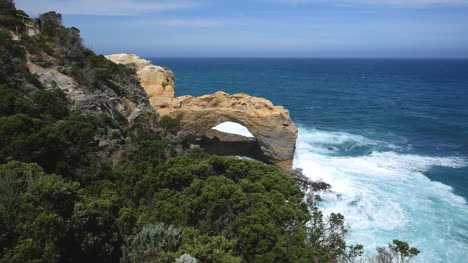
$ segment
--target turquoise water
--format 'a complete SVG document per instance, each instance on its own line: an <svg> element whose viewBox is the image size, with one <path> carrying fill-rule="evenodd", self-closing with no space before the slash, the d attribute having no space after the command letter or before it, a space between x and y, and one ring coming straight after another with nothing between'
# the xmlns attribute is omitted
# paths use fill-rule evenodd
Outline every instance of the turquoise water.
<svg viewBox="0 0 468 263"><path fill-rule="evenodd" d="M197 96L221 90L230 93L245 93L266 98L290 110L291 116L300 129L294 165L303 169L306 175L314 179L321 179L333 185L333 192L322 195L325 199L322 208L326 213L339 212L344 214L352 230L349 241L365 245L367 253L372 254L376 246L384 246L393 239L405 240L422 251L415 262L467 262L468 254L468 97L468 60L333 59L174 59L151 59L155 64L170 67L175 73L178 96L187 94Z"/></svg>

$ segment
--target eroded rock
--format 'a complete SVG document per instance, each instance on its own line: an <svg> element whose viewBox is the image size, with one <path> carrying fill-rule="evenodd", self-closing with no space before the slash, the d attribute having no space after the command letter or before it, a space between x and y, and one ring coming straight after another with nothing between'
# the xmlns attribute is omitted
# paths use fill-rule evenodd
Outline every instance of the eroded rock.
<svg viewBox="0 0 468 263"><path fill-rule="evenodd" d="M291 168L297 136L297 128L290 118L289 111L280 106L274 106L270 101L263 98L254 97L241 93L232 95L222 92L199 97L185 96L174 98L175 90L173 73L161 67L154 66L148 61L131 54L119 54L106 57L117 63L135 66L143 87L147 92L152 105L161 116L166 115L180 120L181 130L178 134L181 139L188 139L202 136L209 130L219 124L227 121L239 123L247 128L255 138L264 156L265 161L276 165L282 168ZM163 88L163 83L167 83Z"/></svg>
<svg viewBox="0 0 468 263"><path fill-rule="evenodd" d="M34 62L30 55L27 55L27 61L26 65L31 73L36 75L37 78L46 89L59 89L63 91L67 98L70 110L75 110L83 112L89 112L98 114L101 112L106 112L114 119L119 122L130 123L139 116L144 113L151 112L155 112L149 103L145 90L138 85L132 88L124 86L120 88L125 94L118 94L111 87L102 86L98 89L88 87L78 84L74 78L60 71L60 68L54 58L50 57L46 58L50 66L46 68ZM118 82L114 85L120 85Z"/></svg>
<svg viewBox="0 0 468 263"><path fill-rule="evenodd" d="M171 70L163 67L152 65L150 61L141 58L135 55L129 54L116 54L107 56L105 57L116 63L133 66L136 70L137 74L141 81L141 84L148 95L151 105L156 108L171 103L175 95L174 75Z"/></svg>

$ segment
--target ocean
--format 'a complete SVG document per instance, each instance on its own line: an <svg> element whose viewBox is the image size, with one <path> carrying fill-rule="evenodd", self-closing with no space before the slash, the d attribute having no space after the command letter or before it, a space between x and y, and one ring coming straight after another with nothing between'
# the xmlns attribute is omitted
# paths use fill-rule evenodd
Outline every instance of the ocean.
<svg viewBox="0 0 468 263"><path fill-rule="evenodd" d="M294 167L303 169L305 175L315 180L322 180L332 185L332 192L322 194L324 201L321 206L324 213L338 212L344 214L351 231L348 240L350 244L358 243L363 244L367 255L373 255L377 246L385 246L395 238L406 242L422 251L414 262L468 262L468 60L420 59L240 59L165 58L150 58L154 64L171 68L176 75L176 95L200 96L221 90L228 93L244 93L265 98L288 109L299 130Z"/></svg>

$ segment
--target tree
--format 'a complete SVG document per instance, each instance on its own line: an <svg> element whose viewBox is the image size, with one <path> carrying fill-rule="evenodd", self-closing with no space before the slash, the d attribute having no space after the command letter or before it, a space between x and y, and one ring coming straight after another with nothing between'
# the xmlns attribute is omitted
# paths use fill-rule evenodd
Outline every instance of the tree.
<svg viewBox="0 0 468 263"><path fill-rule="evenodd" d="M0 0L0 24L6 26L14 26L19 25L18 21L16 18L16 8L14 2L11 0Z"/></svg>
<svg viewBox="0 0 468 263"><path fill-rule="evenodd" d="M4 9L7 10L16 10L15 5L13 0L0 0L0 10Z"/></svg>
<svg viewBox="0 0 468 263"><path fill-rule="evenodd" d="M32 102L25 98L23 93L17 89L8 87L7 85L0 85L0 117L12 115L18 113L22 113L27 114L33 112Z"/></svg>
<svg viewBox="0 0 468 263"><path fill-rule="evenodd" d="M0 223L2 227L0 233L0 247L2 251L0 262L58 262L62 256L60 252L66 246L68 238L66 238L67 226L65 218L69 218L71 209L76 201L79 184L65 181L60 176L47 174L37 164L28 164L14 161L0 166Z"/></svg>
<svg viewBox="0 0 468 263"><path fill-rule="evenodd" d="M418 255L421 252L416 248L410 247L408 243L403 241L397 240L393 240L393 244L388 244L388 248L380 247L376 248L378 254L375 258L371 258L368 260L372 263L409 263L413 261L414 257Z"/></svg>

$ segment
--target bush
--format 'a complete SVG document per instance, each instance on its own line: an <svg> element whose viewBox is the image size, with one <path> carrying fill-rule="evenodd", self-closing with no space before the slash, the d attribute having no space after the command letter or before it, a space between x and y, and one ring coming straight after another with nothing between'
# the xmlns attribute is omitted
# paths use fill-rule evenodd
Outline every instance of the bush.
<svg viewBox="0 0 468 263"><path fill-rule="evenodd" d="M388 244L388 248L380 247L376 248L378 255L374 258L370 258L369 261L371 263L408 263L412 262L413 258L419 254L420 252L418 249L410 247L408 243L398 240L393 240L393 244Z"/></svg>
<svg viewBox="0 0 468 263"><path fill-rule="evenodd" d="M39 18L42 24L42 34L47 37L51 37L56 36L57 33L59 29L62 25L62 18L61 14L52 11L40 15Z"/></svg>
<svg viewBox="0 0 468 263"><path fill-rule="evenodd" d="M183 254L183 255L176 259L176 263L197 263L198 261L193 257L188 254Z"/></svg>
<svg viewBox="0 0 468 263"><path fill-rule="evenodd" d="M188 254L196 262L213 263L217 262L222 263L241 263L241 258L234 255L235 248L237 244L237 240L230 240L222 236L211 236L193 228L185 228L182 235L183 235L182 244L177 254L185 253L178 259L183 259L183 255L187 255L185 259L190 260Z"/></svg>
<svg viewBox="0 0 468 263"><path fill-rule="evenodd" d="M32 102L25 98L23 93L17 89L8 87L7 85L0 85L0 117L12 115L18 113L22 113L27 114L33 112Z"/></svg>
<svg viewBox="0 0 468 263"><path fill-rule="evenodd" d="M98 192L84 197L82 201L75 204L73 214L70 222L72 230L69 237L76 242L68 256L79 262L89 261L102 262L117 262L120 253L119 246L122 242L116 222L118 214L119 201L115 194L100 196ZM107 191L111 189L106 189L101 186L101 190Z"/></svg>
<svg viewBox="0 0 468 263"><path fill-rule="evenodd" d="M68 108L66 104L66 100L65 95L60 89L54 89L56 90L48 91L40 90L34 94L33 98L34 104L35 102L36 109L40 114L46 117L50 117L61 120L69 114Z"/></svg>
<svg viewBox="0 0 468 263"><path fill-rule="evenodd" d="M16 18L16 8L12 0L0 0L0 24L1 24L5 26L14 26L19 25L18 21Z"/></svg>
<svg viewBox="0 0 468 263"><path fill-rule="evenodd" d="M2 250L2 256L0 262L59 262L61 257L60 251L67 245L66 233L67 225L64 218L68 217L78 196L77 192L79 185L75 183L65 181L60 176L46 174L41 167L35 164L29 164L17 162L10 162L0 166L0 223L2 227L0 234L0 246Z"/></svg>
<svg viewBox="0 0 468 263"><path fill-rule="evenodd" d="M25 17L29 17L29 15L22 10L17 10L16 13L18 15L24 16Z"/></svg>
<svg viewBox="0 0 468 263"><path fill-rule="evenodd" d="M55 55L53 54L53 50L52 48L48 43L44 42L40 42L37 44L40 49L49 55Z"/></svg>
<svg viewBox="0 0 468 263"><path fill-rule="evenodd" d="M157 224L155 225L151 224L143 227L141 231L135 235L127 239L124 246L122 248L122 254L121 262L126 263L162 262L167 262L162 260L166 258L174 260L175 256L173 252L177 251L181 243L180 230L171 226L167 226L163 224Z"/></svg>
<svg viewBox="0 0 468 263"><path fill-rule="evenodd" d="M160 120L159 122L162 127L167 130L173 132L177 130L179 128L180 124L180 120L173 118L169 116L163 116Z"/></svg>

